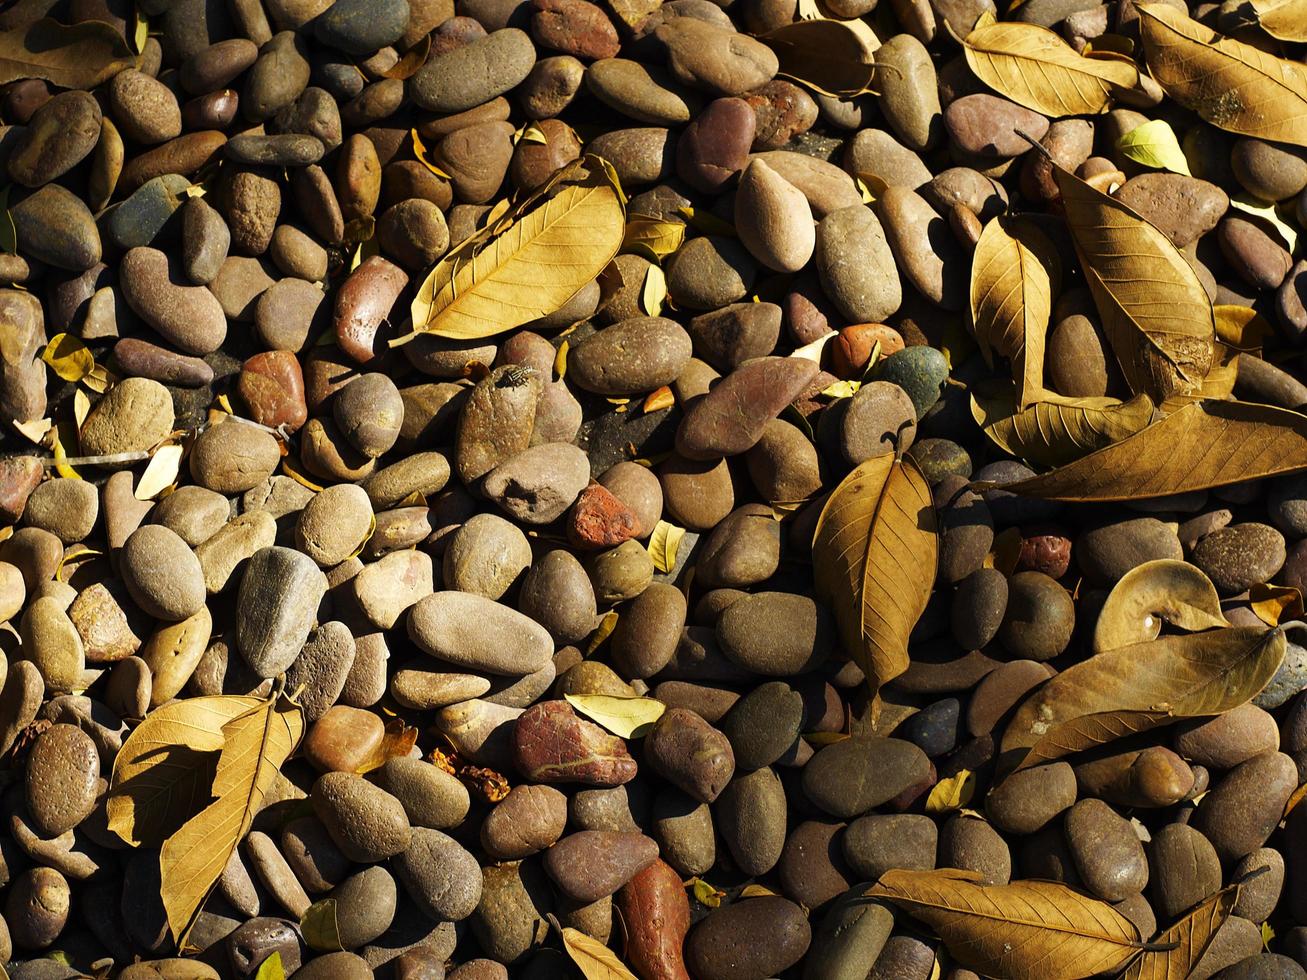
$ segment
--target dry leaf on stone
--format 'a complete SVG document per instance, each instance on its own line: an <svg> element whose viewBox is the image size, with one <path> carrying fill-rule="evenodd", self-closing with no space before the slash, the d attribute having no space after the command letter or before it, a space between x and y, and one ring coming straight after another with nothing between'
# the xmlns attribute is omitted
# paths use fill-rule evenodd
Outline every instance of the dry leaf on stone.
<svg viewBox="0 0 1307 980"><path fill-rule="evenodd" d="M640 214L630 214L627 220L621 251L641 255L657 264L678 250L685 240L686 226L684 222L667 220Z"/></svg>
<svg viewBox="0 0 1307 980"><path fill-rule="evenodd" d="M1293 254L1296 250L1299 233L1288 223L1282 219L1275 204L1261 201L1249 194L1238 194L1230 196L1231 207L1257 219L1253 223L1261 226L1262 230L1280 239L1280 244Z"/></svg>
<svg viewBox="0 0 1307 980"><path fill-rule="evenodd" d="M1277 626L1283 621L1301 620L1304 614L1304 605L1302 593L1294 586L1260 583L1252 586L1249 590L1249 607L1259 619L1271 626Z"/></svg>
<svg viewBox="0 0 1307 980"><path fill-rule="evenodd" d="M1191 563L1173 559L1156 559L1137 566L1125 574L1111 590L1099 613L1094 632L1093 647L1095 654L1158 638L1163 623L1191 632L1223 627L1230 625L1222 615L1218 593L1207 575Z"/></svg>
<svg viewBox="0 0 1307 980"><path fill-rule="evenodd" d="M1146 427L1152 419L1154 405L1146 395L1139 395L1125 403L1113 398L1069 398L1049 393L1022 411L1017 411L1014 394L1010 388L995 390L979 386L971 394L972 415L990 439L1009 453L1039 466L1052 467L1063 465L1133 435Z"/></svg>
<svg viewBox="0 0 1307 980"><path fill-rule="evenodd" d="M971 770L963 769L952 776L939 780L929 793L924 808L927 813L936 814L946 813L967 806L974 796L976 785L976 776Z"/></svg>
<svg viewBox="0 0 1307 980"><path fill-rule="evenodd" d="M938 548L936 521L928 483L914 462L887 455L871 458L852 470L830 496L819 517L813 541L814 580L819 597L833 607L846 653L862 668L872 693L908 668L907 637L926 607L935 579Z"/></svg>
<svg viewBox="0 0 1307 980"><path fill-rule="evenodd" d="M1074 501L1144 499L1216 487L1307 469L1307 416L1286 409L1237 401L1202 401L1188 404L1133 436L1045 474L1003 486L1005 490L1023 495Z"/></svg>
<svg viewBox="0 0 1307 980"><path fill-rule="evenodd" d="M259 698L240 696L211 696L174 701L153 710L126 740L115 758L106 805L108 828L129 845L158 845L211 800L210 790L219 752L224 745L223 726L238 716L259 706Z"/></svg>
<svg viewBox="0 0 1307 980"><path fill-rule="evenodd" d="M642 738L666 710L666 704L652 698L605 695L600 694L584 695L565 694L566 701L580 713L622 738Z"/></svg>
<svg viewBox="0 0 1307 980"><path fill-rule="evenodd" d="M634 974L624 966L615 953L602 943L577 929L564 927L559 930L566 951L586 980L637 980Z"/></svg>
<svg viewBox="0 0 1307 980"><path fill-rule="evenodd" d="M1252 6L1262 29L1272 36L1285 41L1307 41L1307 0L1252 0Z"/></svg>
<svg viewBox="0 0 1307 980"><path fill-rule="evenodd" d="M1215 327L1210 301L1194 270L1165 235L1123 203L1094 188L1055 164L1052 170L1063 200L1068 229L1108 339L1132 392L1146 394L1159 404L1172 394L1199 388L1215 360Z"/></svg>
<svg viewBox="0 0 1307 980"><path fill-rule="evenodd" d="M246 835L268 789L304 733L303 711L278 693L227 722L222 728L223 744L212 786L214 801L164 842L160 855L161 895L171 933L181 949L210 891L217 882L231 854Z"/></svg>
<svg viewBox="0 0 1307 980"><path fill-rule="evenodd" d="M1055 247L1032 221L1018 217L996 217L984 226L973 256L970 283L970 308L976 341L987 364L992 366L994 353L1010 359L1022 409L1042 393L1045 344L1054 294L1060 287L1061 271Z"/></svg>
<svg viewBox="0 0 1307 980"><path fill-rule="evenodd" d="M1117 148L1126 158L1151 168L1165 170L1192 177L1188 163L1173 129L1165 120L1158 119L1149 121L1121 135L1117 141Z"/></svg>
<svg viewBox="0 0 1307 980"><path fill-rule="evenodd" d="M1171 6L1156 2L1136 5L1140 15L1139 27L1148 71L1168 95L1216 127L1234 133L1307 147L1307 66L1268 54L1246 43L1220 35Z"/></svg>
<svg viewBox="0 0 1307 980"><path fill-rule="evenodd" d="M43 79L61 88L74 89L91 89L137 62L122 35L107 22L92 20L69 26L46 17L25 28L0 32L0 85L31 77Z"/></svg>
<svg viewBox="0 0 1307 980"><path fill-rule="evenodd" d="M1159 934L1152 944L1158 948L1144 951L1133 961L1122 975L1122 980L1186 980L1209 946L1217 931L1230 915L1238 899L1239 885L1232 885L1209 897L1169 928Z"/></svg>
<svg viewBox="0 0 1307 980"><path fill-rule="evenodd" d="M274 951L261 962L253 980L287 980L279 951Z"/></svg>
<svg viewBox="0 0 1307 980"><path fill-rule="evenodd" d="M869 91L875 71L874 53L881 45L871 27L862 20L809 19L795 22L756 37L774 51L779 61L780 73L822 94L847 99Z"/></svg>
<svg viewBox="0 0 1307 980"><path fill-rule="evenodd" d="M1072 980L1119 969L1143 947L1134 924L1110 905L1055 881L1017 881L1003 885L981 885L977 873L950 869L915 871L894 869L883 874L867 896L887 900L928 925L942 939L953 959L983 975L1018 980Z"/></svg>
<svg viewBox="0 0 1307 980"><path fill-rule="evenodd" d="M1034 24L1013 22L981 23L963 40L964 55L974 74L999 94L1030 109L1053 118L1101 113L1112 107L1112 87L1131 89L1138 85L1138 71L1131 62L1083 57L1054 32Z"/></svg>
<svg viewBox="0 0 1307 980"><path fill-rule="evenodd" d="M1264 341L1269 337L1276 337L1276 330L1265 318L1251 308L1239 305L1222 305L1213 306L1217 338L1219 342L1241 353L1252 353L1260 355Z"/></svg>
<svg viewBox="0 0 1307 980"><path fill-rule="evenodd" d="M411 309L414 331L465 340L492 336L556 311L602 272L622 244L626 221L617 190L597 157L587 156L585 162L559 172L557 183L528 199L501 231L497 222L439 262L419 288Z"/></svg>
<svg viewBox="0 0 1307 980"><path fill-rule="evenodd" d="M646 271L646 275L641 294L640 307L647 316L659 316L662 312L668 293L665 275L661 267L655 264L651 264Z"/></svg>
<svg viewBox="0 0 1307 980"><path fill-rule="evenodd" d="M176 481L183 453L183 447L179 443L160 446L155 452L137 484L134 493L136 499L142 501L150 500Z"/></svg>
<svg viewBox="0 0 1307 980"><path fill-rule="evenodd" d="M1021 768L1056 759L1133 734L1189 718L1216 715L1253 699L1273 676L1285 656L1286 642L1283 630L1259 627L1228 627L1199 633L1167 636L1102 652L1061 672L1039 687L1020 705L1003 734L1000 750Z"/></svg>
<svg viewBox="0 0 1307 980"><path fill-rule="evenodd" d="M316 951L338 951L343 949L340 939L337 912L337 900L332 898L325 898L313 903L304 913L300 921L300 930L306 944Z"/></svg>
<svg viewBox="0 0 1307 980"><path fill-rule="evenodd" d="M63 380L73 382L79 381L92 371L96 364L93 354L81 340L67 333L59 333L50 339L39 357Z"/></svg>
<svg viewBox="0 0 1307 980"><path fill-rule="evenodd" d="M393 79L404 80L408 79L424 66L429 57L432 39L432 35L428 34L407 51L393 66L382 73L382 77Z"/></svg>
<svg viewBox="0 0 1307 980"><path fill-rule="evenodd" d="M676 560L686 529L659 519L650 536L647 549L656 570L663 573L670 573L675 566Z"/></svg>

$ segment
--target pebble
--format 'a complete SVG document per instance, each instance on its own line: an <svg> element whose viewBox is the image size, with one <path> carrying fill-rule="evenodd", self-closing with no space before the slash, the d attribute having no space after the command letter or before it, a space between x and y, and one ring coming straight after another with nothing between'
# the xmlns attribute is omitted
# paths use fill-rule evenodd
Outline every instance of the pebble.
<svg viewBox="0 0 1307 980"><path fill-rule="evenodd" d="M1255 585L1269 581L1283 566L1286 556L1284 537L1275 529L1262 523L1240 523L1216 530L1202 538L1193 549L1193 562L1205 572L1221 592L1228 595L1243 592Z"/></svg>
<svg viewBox="0 0 1307 980"><path fill-rule="evenodd" d="M1265 844L1283 813L1284 803L1296 787L1296 768L1289 757L1280 752L1267 752L1249 759L1233 769L1208 792L1194 815L1193 825L1209 839L1223 861L1233 861L1243 857Z"/></svg>
<svg viewBox="0 0 1307 980"><path fill-rule="evenodd" d="M903 299L898 272L885 230L871 209L859 204L830 211L817 225L814 258L821 285L838 311L852 322L883 322L897 311Z"/></svg>
<svg viewBox="0 0 1307 980"><path fill-rule="evenodd" d="M25 799L34 824L44 836L56 837L75 828L89 815L96 803L100 759L94 743L79 727L67 724L56 724L46 731L34 742L26 764Z"/></svg>
<svg viewBox="0 0 1307 980"><path fill-rule="evenodd" d="M800 906L777 896L764 896L726 905L712 912L691 930L685 944L686 962L693 975L710 980L724 980L729 977L767 977L781 972L802 958L811 941L811 928Z"/></svg>
<svg viewBox="0 0 1307 980"><path fill-rule="evenodd" d="M314 784L310 796L314 812L326 827L336 845L349 860L364 863L374 863L402 853L408 846L413 835L408 819L399 801L361 776L343 772L329 772L319 777Z"/></svg>
<svg viewBox="0 0 1307 980"><path fill-rule="evenodd" d="M515 610L475 594L445 591L431 594L418 601L410 615L408 628L410 637L422 650L447 663L478 671L519 676L540 670L553 654L553 640L544 628Z"/></svg>
<svg viewBox="0 0 1307 980"><path fill-rule="evenodd" d="M803 769L802 780L803 792L812 803L834 816L846 819L857 817L896 798L907 789L924 781L927 777L930 764L924 753L912 743L897 739L861 736L839 741L820 749ZM843 777L850 767L864 773L864 778L855 784Z"/></svg>
<svg viewBox="0 0 1307 980"><path fill-rule="evenodd" d="M259 677L273 677L287 669L299 653L308 637L316 615L317 605L327 590L327 580L314 562L302 552L274 545L255 552L248 561L240 584L236 628L236 643L245 661Z"/></svg>

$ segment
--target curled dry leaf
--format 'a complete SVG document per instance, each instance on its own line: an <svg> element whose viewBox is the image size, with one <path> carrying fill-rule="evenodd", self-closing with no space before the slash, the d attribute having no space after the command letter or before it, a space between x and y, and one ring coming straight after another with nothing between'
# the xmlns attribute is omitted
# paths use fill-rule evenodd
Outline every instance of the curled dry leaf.
<svg viewBox="0 0 1307 980"><path fill-rule="evenodd" d="M269 787L303 735L304 719L301 709L276 692L273 696L225 723L222 728L223 744L212 786L214 801L164 842L160 855L161 897L174 940L181 949L207 897L218 880L232 852L247 833Z"/></svg>
<svg viewBox="0 0 1307 980"><path fill-rule="evenodd" d="M1122 975L1122 980L1185 980L1206 951L1217 931L1230 915L1238 899L1239 888L1237 884L1219 891L1205 900L1173 925L1159 934L1153 944L1157 948L1144 951L1133 961Z"/></svg>
<svg viewBox="0 0 1307 980"><path fill-rule="evenodd" d="M1034 24L1015 22L995 23L991 17L981 20L963 42L965 58L975 75L996 92L1032 110L1053 118L1101 113L1112 107L1112 88L1134 88L1138 83L1138 71L1131 62L1083 57L1054 32Z"/></svg>
<svg viewBox="0 0 1307 980"><path fill-rule="evenodd" d="M1288 41L1307 41L1307 0L1252 0L1252 6L1261 28L1273 37Z"/></svg>
<svg viewBox="0 0 1307 980"><path fill-rule="evenodd" d="M498 220L443 258L420 286L411 308L413 327L417 331L455 339L476 339L495 335L557 310L602 272L622 244L625 227L624 209L615 186L599 159L588 155L583 163L564 169L547 188L525 201L504 227Z"/></svg>
<svg viewBox="0 0 1307 980"><path fill-rule="evenodd" d="M1254 584L1249 591L1249 607L1259 619L1271 626L1276 626L1285 621L1301 620L1304 614L1304 605L1302 593L1295 586L1265 584Z"/></svg>
<svg viewBox="0 0 1307 980"><path fill-rule="evenodd" d="M1168 636L1100 653L1052 677L1021 704L1003 734L1000 750L1021 768L1056 759L1120 738L1188 718L1219 714L1253 699L1273 676L1285 656L1286 642L1283 630L1259 627L1228 627L1194 634Z"/></svg>
<svg viewBox="0 0 1307 980"><path fill-rule="evenodd" d="M1006 451L1039 466L1052 467L1066 464L1145 429L1152 419L1153 405L1147 395L1139 395L1125 403L1113 398L1070 398L1048 393L1023 411L1017 411L1014 394L1010 389L996 393L978 387L971 394L972 415L989 438Z"/></svg>
<svg viewBox="0 0 1307 980"><path fill-rule="evenodd" d="M869 459L852 470L830 496L819 517L813 541L814 578L818 595L833 607L846 653L862 668L873 695L885 683L902 673L908 665L907 637L926 607L935 579L938 548L936 521L928 483L914 462L887 454Z"/></svg>
<svg viewBox="0 0 1307 980"><path fill-rule="evenodd" d="M565 699L574 709L622 738L638 738L645 735L666 710L666 704L652 698L604 695L600 694L584 695L565 694Z"/></svg>
<svg viewBox="0 0 1307 980"><path fill-rule="evenodd" d="M63 380L73 382L79 381L92 371L96 365L94 357L88 347L79 339L67 333L59 333L50 339L39 358L48 365Z"/></svg>
<svg viewBox="0 0 1307 980"><path fill-rule="evenodd" d="M432 40L432 36L428 34L407 51L392 67L382 73L383 77L392 79L405 80L409 78L424 66L429 57Z"/></svg>
<svg viewBox="0 0 1307 980"><path fill-rule="evenodd" d="M1164 234L1123 203L1098 190L1055 164L1052 170L1063 200L1068 229L1108 339L1132 392L1147 394L1159 404L1173 393L1197 389L1209 373L1215 358L1215 327L1210 301L1193 268Z"/></svg>
<svg viewBox="0 0 1307 980"><path fill-rule="evenodd" d="M970 284L970 308L976 340L984 359L992 366L994 353L1009 359L1019 392L1019 407L1024 408L1043 391L1043 367L1046 337L1054 294L1060 286L1061 272L1056 249L1042 231L1029 219L999 216L991 220L982 231L973 256Z"/></svg>
<svg viewBox="0 0 1307 980"><path fill-rule="evenodd" d="M1307 416L1286 409L1235 401L1202 401L1188 404L1133 436L1045 474L1002 486L1006 490L1023 495L1074 501L1144 499L1209 488L1307 469Z"/></svg>
<svg viewBox="0 0 1307 980"><path fill-rule="evenodd" d="M1115 972L1143 947L1134 924L1110 905L1055 881L1017 881L1004 885L981 885L977 873L950 869L915 871L894 869L883 874L867 896L887 900L928 925L940 936L953 959L983 975L1018 980L1074 980L1101 972Z"/></svg>
<svg viewBox="0 0 1307 980"><path fill-rule="evenodd" d="M1245 43L1220 35L1165 3L1139 4L1139 27L1149 72L1167 94L1216 127L1234 133L1307 147L1307 66L1271 55Z"/></svg>
<svg viewBox="0 0 1307 980"><path fill-rule="evenodd" d="M183 446L179 444L168 444L159 447L155 452L137 484L134 493L135 498L141 501L150 500L176 481L183 454Z"/></svg>
<svg viewBox="0 0 1307 980"><path fill-rule="evenodd" d="M963 769L952 776L939 780L929 793L924 808L927 813L938 814L960 809L968 805L974 796L976 785L976 776L971 770Z"/></svg>
<svg viewBox="0 0 1307 980"><path fill-rule="evenodd" d="M130 846L159 845L211 800L210 790L219 753L224 744L223 725L260 705L259 698L240 696L210 696L173 701L152 711L124 742L115 759L106 804L108 828Z"/></svg>
<svg viewBox="0 0 1307 980"><path fill-rule="evenodd" d="M657 263L677 251L684 242L686 229L685 222L669 220L638 214L630 214L628 218L621 248L623 252L639 254Z"/></svg>
<svg viewBox="0 0 1307 980"><path fill-rule="evenodd" d="M1221 611L1219 595L1207 575L1191 563L1172 559L1157 559L1137 566L1125 574L1112 589L1099 613L1093 640L1094 653L1099 653L1156 639L1164 622L1177 628L1193 632L1229 626Z"/></svg>
<svg viewBox="0 0 1307 980"><path fill-rule="evenodd" d="M564 927L559 930L565 950L582 974L588 980L638 980L635 976L621 961L615 953L602 943L581 931L570 927Z"/></svg>
<svg viewBox="0 0 1307 980"><path fill-rule="evenodd" d="M0 85L23 79L40 78L66 89L91 89L137 62L120 32L108 23L92 20L69 26L45 17L25 28L0 32Z"/></svg>
<svg viewBox="0 0 1307 980"><path fill-rule="evenodd" d="M822 94L847 99L869 91L875 71L874 54L881 44L870 26L861 20L805 19L757 36L758 40L770 47L777 56L781 73Z"/></svg>

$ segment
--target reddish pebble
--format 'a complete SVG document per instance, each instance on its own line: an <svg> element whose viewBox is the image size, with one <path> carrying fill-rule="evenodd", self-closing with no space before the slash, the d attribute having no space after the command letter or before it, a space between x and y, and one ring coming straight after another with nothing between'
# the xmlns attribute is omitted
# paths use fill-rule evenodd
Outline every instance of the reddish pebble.
<svg viewBox="0 0 1307 980"><path fill-rule="evenodd" d="M512 733L514 766L531 781L542 783L579 783L594 786L617 786L630 781L637 773L637 763L630 755L623 740L577 715L566 701L556 700L539 703L526 710L518 719Z"/></svg>
<svg viewBox="0 0 1307 980"><path fill-rule="evenodd" d="M620 41L615 28L602 9L586 0L534 0L535 13L532 18L531 32L535 40L542 46L580 58L603 59L615 57L620 50Z"/></svg>
<svg viewBox="0 0 1307 980"><path fill-rule="evenodd" d="M16 523L23 513L28 498L41 481L43 473L43 465L37 457L27 456L17 456L0 460L0 520L7 524Z"/></svg>
<svg viewBox="0 0 1307 980"><path fill-rule="evenodd" d="M567 529L570 542L578 548L603 549L614 547L630 539L639 537L642 531L637 515L605 487L593 481L578 497L572 508Z"/></svg>
<svg viewBox="0 0 1307 980"><path fill-rule="evenodd" d="M251 418L258 423L275 428L284 424L291 431L299 429L307 420L304 378L298 360L292 352L275 350L255 355L246 361L239 376L237 390L249 410Z"/></svg>
<svg viewBox="0 0 1307 980"><path fill-rule="evenodd" d="M379 255L368 258L352 272L337 292L333 318L334 329L339 347L358 363L366 364L385 350L387 336L382 335L383 327L389 327L389 314L400 294L408 283L408 275L399 267Z"/></svg>
<svg viewBox="0 0 1307 980"><path fill-rule="evenodd" d="M627 957L638 974L648 980L690 980L681 954L690 923L689 902L679 874L663 860L655 860L621 888L616 897L616 902L628 930Z"/></svg>
<svg viewBox="0 0 1307 980"><path fill-rule="evenodd" d="M904 348L903 338L896 330L884 324L864 323L844 327L830 344L830 361L833 372L841 378L859 378L866 369L873 350L879 341L880 347L879 358L884 358Z"/></svg>
<svg viewBox="0 0 1307 980"><path fill-rule="evenodd" d="M1055 579L1061 578L1068 570L1071 553L1071 542L1069 538L1052 531L1035 530L1024 534L1018 565L1018 571L1036 571L1041 572Z"/></svg>

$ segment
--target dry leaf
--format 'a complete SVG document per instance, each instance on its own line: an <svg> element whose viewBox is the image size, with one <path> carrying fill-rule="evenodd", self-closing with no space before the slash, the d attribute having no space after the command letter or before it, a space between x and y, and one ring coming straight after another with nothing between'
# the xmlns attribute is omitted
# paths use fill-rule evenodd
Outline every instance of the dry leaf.
<svg viewBox="0 0 1307 980"><path fill-rule="evenodd" d="M1166 170L1187 176L1192 176L1188 163L1172 128L1165 120L1158 119L1147 122L1123 134L1117 141L1117 149L1127 158L1150 168Z"/></svg>
<svg viewBox="0 0 1307 980"><path fill-rule="evenodd" d="M1140 15L1139 25L1148 71L1168 95L1216 127L1234 133L1307 147L1307 66L1270 55L1251 45L1220 35L1167 4L1155 2L1136 5Z"/></svg>
<svg viewBox="0 0 1307 980"><path fill-rule="evenodd" d="M354 770L358 774L365 774L381 767L390 758L408 756L416 743L419 732L417 728L407 725L401 718L391 717L385 724L383 738L374 749Z"/></svg>
<svg viewBox="0 0 1307 980"><path fill-rule="evenodd" d="M671 408L675 403L675 396L670 386L662 386L649 394L645 399L642 405L642 412L648 413Z"/></svg>
<svg viewBox="0 0 1307 980"><path fill-rule="evenodd" d="M134 491L135 498L141 501L150 500L176 481L183 453L183 447L179 444L168 444L160 447L151 458Z"/></svg>
<svg viewBox="0 0 1307 980"><path fill-rule="evenodd" d="M279 951L274 951L261 962L253 980L287 980Z"/></svg>
<svg viewBox="0 0 1307 980"><path fill-rule="evenodd" d="M1249 591L1249 605L1254 614L1269 626L1277 626L1283 621L1301 620L1304 614L1303 594L1293 586L1276 585L1260 583L1252 586Z"/></svg>
<svg viewBox="0 0 1307 980"><path fill-rule="evenodd" d="M1238 899L1239 885L1232 885L1210 896L1172 926L1159 934L1154 941L1155 949L1145 951L1133 961L1122 975L1122 980L1185 980L1209 946L1216 932L1229 916Z"/></svg>
<svg viewBox="0 0 1307 980"><path fill-rule="evenodd" d="M722 900L725 896L725 892L716 888L701 878L695 877L688 883L691 887L695 898L699 903L709 908L716 908L720 906Z"/></svg>
<svg viewBox="0 0 1307 980"><path fill-rule="evenodd" d="M1270 35L1279 39L1289 41L1307 41L1307 0L1252 0L1252 6L1257 16L1259 26Z"/></svg>
<svg viewBox="0 0 1307 980"><path fill-rule="evenodd" d="M985 433L994 443L1013 455L1040 466L1053 467L1065 464L1133 435L1146 427L1152 419L1154 405L1146 395L1138 395L1125 404L1114 398L1070 398L1048 393L1023 411L1016 411L1015 394L1011 389L996 392L979 385L971 394L972 415Z"/></svg>
<svg viewBox="0 0 1307 980"><path fill-rule="evenodd" d="M577 929L565 927L560 929L565 951L587 980L637 980L634 974L624 966L615 953L602 943Z"/></svg>
<svg viewBox="0 0 1307 980"><path fill-rule="evenodd" d="M608 638L615 628L619 619L619 613L615 610L609 610L601 616L598 623L587 644L585 652L586 656L593 654Z"/></svg>
<svg viewBox="0 0 1307 980"><path fill-rule="evenodd" d="M660 519L652 531L647 548L656 570L663 573L670 573L675 566L680 544L686 532L683 528Z"/></svg>
<svg viewBox="0 0 1307 980"><path fill-rule="evenodd" d="M1192 267L1164 234L1123 203L1094 188L1055 164L1052 171L1062 196L1068 228L1106 334L1132 392L1147 394L1159 405L1171 394L1199 388L1215 360L1215 326L1209 299Z"/></svg>
<svg viewBox="0 0 1307 980"><path fill-rule="evenodd" d="M914 871L894 869L883 874L867 896L887 900L928 925L940 936L953 959L983 975L1018 980L1070 980L1119 969L1142 947L1134 924L1110 905L1055 881L1017 881L1004 885L980 885L976 873L956 870Z"/></svg>
<svg viewBox="0 0 1307 980"><path fill-rule="evenodd" d="M447 181L452 179L450 175L433 162L429 150L423 142L417 129L413 128L410 133L415 158L434 175Z"/></svg>
<svg viewBox="0 0 1307 980"><path fill-rule="evenodd" d="M696 209L691 206L684 206L677 209L677 213L681 215L689 224L704 234L717 236L736 237L737 233L733 225L704 209Z"/></svg>
<svg viewBox="0 0 1307 980"><path fill-rule="evenodd" d="M55 469L59 476L70 479L81 479L80 475L68 461L68 456L65 446L70 445L76 445L77 431L70 419L61 419L50 431L51 444Z"/></svg>
<svg viewBox="0 0 1307 980"><path fill-rule="evenodd" d="M1054 32L1037 25L1019 22L1005 22L978 26L963 41L966 60L976 76L1001 95L1037 112L1055 118L1105 112L1112 104L1112 87L1132 89L1138 84L1138 71L1132 63L1083 57Z"/></svg>
<svg viewBox="0 0 1307 980"><path fill-rule="evenodd" d="M1239 352L1260 354L1264 341L1269 337L1275 336L1276 331L1267 320L1253 309L1238 305L1214 305L1213 310L1217 337L1220 342Z"/></svg>
<svg viewBox="0 0 1307 980"><path fill-rule="evenodd" d="M834 610L846 653L862 668L872 693L908 668L907 638L927 605L935 578L938 546L935 516L929 486L915 463L888 454L867 460L850 472L831 495L819 516L812 547L816 591Z"/></svg>
<svg viewBox="0 0 1307 980"><path fill-rule="evenodd" d="M1050 472L1002 487L1009 492L1048 499L1108 501L1157 497L1220 486L1307 469L1307 416L1282 408L1235 401L1204 401L1188 404L1131 437Z"/></svg>
<svg viewBox="0 0 1307 980"><path fill-rule="evenodd" d="M382 77L401 80L408 79L424 66L429 56L433 35L427 34L404 54L392 67L382 73Z"/></svg>
<svg viewBox="0 0 1307 980"><path fill-rule="evenodd" d="M1007 576L1011 576L1015 571L1020 558L1023 542L1020 527L1010 527L996 535L989 553L983 561L984 567L996 568Z"/></svg>
<svg viewBox="0 0 1307 980"><path fill-rule="evenodd" d="M1125 574L1112 589L1099 612L1093 640L1093 651L1099 653L1155 639L1159 636L1163 623L1191 632L1230 626L1221 612L1219 596L1209 578L1197 567L1187 562L1171 559L1156 559L1137 566Z"/></svg>
<svg viewBox="0 0 1307 980"><path fill-rule="evenodd" d="M875 71L874 53L881 45L872 28L864 20L811 19L797 21L756 37L774 51L779 61L780 73L822 94L839 98L851 98L869 91Z"/></svg>
<svg viewBox="0 0 1307 980"><path fill-rule="evenodd" d="M66 89L92 89L124 69L134 65L136 60L122 35L107 22L91 20L69 26L44 18L23 29L0 32L0 84L31 78L40 78Z"/></svg>
<svg viewBox="0 0 1307 980"><path fill-rule="evenodd" d="M834 399L850 398L860 390L861 382L856 380L841 380L833 383L820 391L820 395Z"/></svg>
<svg viewBox="0 0 1307 980"><path fill-rule="evenodd" d="M641 255L656 263L676 252L684 242L686 230L685 222L662 219L640 214L630 214L627 220L621 252Z"/></svg>
<svg viewBox="0 0 1307 980"><path fill-rule="evenodd" d="M1168 636L1103 652L1070 667L1047 681L1021 704L1003 734L1001 749L1014 760L1028 750L1020 759L1020 768L1060 758L1128 735L1189 718L1219 714L1253 699L1274 675L1285 655L1286 641L1282 630L1257 627L1231 627L1198 633Z"/></svg>
<svg viewBox="0 0 1307 980"><path fill-rule="evenodd" d="M942 779L931 789L925 804L925 812L933 814L945 813L967 806L974 796L976 785L975 773L967 769L963 769L952 776Z"/></svg>
<svg viewBox="0 0 1307 980"><path fill-rule="evenodd" d="M739 898L743 899L759 897L766 897L775 896L776 892L760 884L754 883L750 883L741 889L739 893Z"/></svg>
<svg viewBox="0 0 1307 980"><path fill-rule="evenodd" d="M1296 251L1298 233L1292 226L1281 219L1276 204L1263 202L1248 194L1231 195L1230 202L1231 207L1259 219L1256 223L1267 227L1262 229L1273 233L1281 239L1281 244L1291 253Z"/></svg>
<svg viewBox="0 0 1307 980"><path fill-rule="evenodd" d="M173 701L152 711L128 737L115 758L106 805L108 828L130 846L158 845L211 800L210 789L219 753L224 743L222 727L234 718L260 705L258 698L240 696L212 696Z"/></svg>
<svg viewBox="0 0 1307 980"><path fill-rule="evenodd" d="M565 698L576 710L622 738L642 738L666 710L666 704L652 698L603 695L580 695L566 694Z"/></svg>
<svg viewBox="0 0 1307 980"><path fill-rule="evenodd" d="M143 54L149 34L149 24L148 17L137 7L134 12L133 27L133 42L132 49L137 54Z"/></svg>
<svg viewBox="0 0 1307 980"><path fill-rule="evenodd" d="M300 921L300 930L306 944L313 949L326 952L343 950L340 938L337 913L337 900L332 898L325 898L313 903L304 913Z"/></svg>
<svg viewBox="0 0 1307 980"><path fill-rule="evenodd" d="M226 723L221 730L224 741L211 790L215 800L164 842L160 855L161 895L170 930L180 950L183 945L210 891L217 882L233 850L245 836L273 780L304 734L304 717L300 708L276 693L272 697Z"/></svg>
<svg viewBox="0 0 1307 980"><path fill-rule="evenodd" d="M93 370L96 362L89 348L79 339L66 333L58 333L50 340L40 355L40 359L52 368L59 377L66 381L75 382L79 381Z"/></svg>
<svg viewBox="0 0 1307 980"><path fill-rule="evenodd" d="M646 271L646 277L642 288L640 306L647 316L659 316L662 312L668 294L665 276L660 266L651 263Z"/></svg>
<svg viewBox="0 0 1307 980"><path fill-rule="evenodd" d="M1046 335L1050 319L1053 295L1060 285L1061 272L1055 248L1042 231L1028 219L1000 216L985 224L973 256L970 283L970 310L977 344L987 364L992 366L994 353L1011 360L1013 377L1019 389L1020 407L1024 408L1043 391L1043 368Z"/></svg>
<svg viewBox="0 0 1307 980"><path fill-rule="evenodd" d="M570 171L582 175L533 208L539 197L530 197L501 234L489 229L483 238L475 238L436 265L420 288L411 308L414 330L455 339L477 339L495 335L555 311L601 273L621 245L625 224L623 207L605 171L587 156L588 169Z"/></svg>

